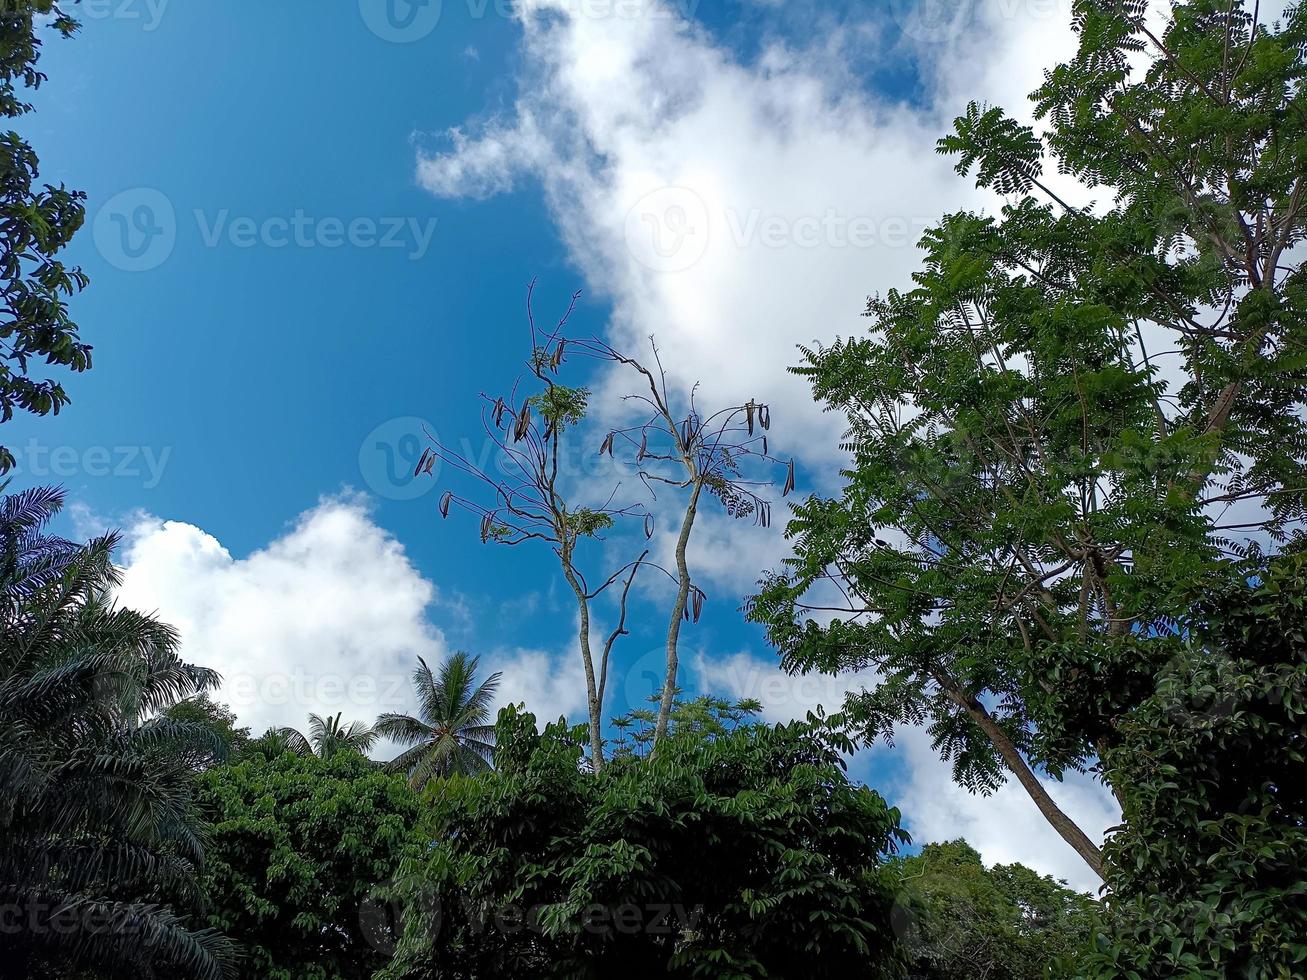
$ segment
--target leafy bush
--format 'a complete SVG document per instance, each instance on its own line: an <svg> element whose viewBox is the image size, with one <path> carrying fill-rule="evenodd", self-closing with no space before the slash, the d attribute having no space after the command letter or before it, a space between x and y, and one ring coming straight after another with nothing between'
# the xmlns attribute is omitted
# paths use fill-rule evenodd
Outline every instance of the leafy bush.
<svg viewBox="0 0 1307 980"><path fill-rule="evenodd" d="M394 894L403 907L403 932L394 963L383 975L391 980L449 977L871 977L899 975L903 955L890 926L893 893L884 879L878 856L905 840L897 813L872 791L849 783L841 759L851 744L818 722L741 728L708 740L672 737L650 759L616 758L596 776L582 763L587 731L552 725L539 735L532 714L502 711L497 728L496 772L432 784L427 853L406 863Z"/></svg>

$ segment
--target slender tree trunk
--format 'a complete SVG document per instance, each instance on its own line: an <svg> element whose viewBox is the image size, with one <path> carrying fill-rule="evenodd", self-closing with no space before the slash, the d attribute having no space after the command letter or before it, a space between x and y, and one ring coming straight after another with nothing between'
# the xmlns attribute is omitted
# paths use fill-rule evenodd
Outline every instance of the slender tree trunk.
<svg viewBox="0 0 1307 980"><path fill-rule="evenodd" d="M602 730L602 708L597 687L593 660L590 643L590 614L587 596L571 568L565 565L564 569L566 578L576 594L579 612L579 623L578 638L585 674L592 760L592 769L596 775L602 770L604 764Z"/></svg>
<svg viewBox="0 0 1307 980"><path fill-rule="evenodd" d="M1016 747L978 699L946 685L947 695L959 705L986 735L1046 820L1089 866L1099 878L1103 878L1101 850L1090 839L1058 806L1048 793Z"/></svg>
<svg viewBox="0 0 1307 980"><path fill-rule="evenodd" d="M678 654L679 634L689 595L691 582L686 555L688 543L697 513L697 504L702 488L702 480L696 479L684 517L675 552L678 582L678 591L669 622L666 651L666 671L651 753L655 752L659 743L667 734L675 694L679 659Z"/></svg>

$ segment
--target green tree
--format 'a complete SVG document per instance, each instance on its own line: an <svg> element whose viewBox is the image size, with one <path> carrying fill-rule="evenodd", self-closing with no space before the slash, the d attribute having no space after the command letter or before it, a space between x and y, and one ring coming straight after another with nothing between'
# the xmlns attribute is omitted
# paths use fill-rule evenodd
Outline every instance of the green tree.
<svg viewBox="0 0 1307 980"><path fill-rule="evenodd" d="M365 755L373 746L380 735L372 727L360 721L354 721L346 725L342 724L342 713L325 717L309 713L309 732L307 736L295 728L285 727L275 729L269 734L284 745L284 750L301 755L315 754L323 758L342 751Z"/></svg>
<svg viewBox="0 0 1307 980"><path fill-rule="evenodd" d="M374 946L368 918L372 898L394 873L419 816L419 800L402 778L382 772L356 752L337 752L324 757L283 753L269 757L253 750L240 761L208 770L201 778L200 803L212 827L204 889L210 908L210 923L235 939L244 949L239 975L250 980L366 980L388 960L387 948Z"/></svg>
<svg viewBox="0 0 1307 980"><path fill-rule="evenodd" d="M1241 0L1196 0L1175 4L1162 32L1154 32L1137 0L1076 0L1074 24L1081 44L1073 60L1054 69L1033 97L1043 134L973 104L941 145L979 185L1009 197L1000 218L953 214L924 237L925 263L912 290L870 300L871 336L809 351L801 368L822 403L850 418L845 491L836 499L810 499L797 508L789 528L795 556L762 584L750 614L765 625L791 671L876 669L883 682L849 701L849 712L867 736L889 735L899 724L925 723L961 784L986 793L1014 775L1060 834L1102 875L1100 848L1055 805L1036 776L1093 767L1117 739L1115 718L1128 715L1152 688L1169 649L1130 641L1181 632L1196 585L1240 574L1224 561L1295 536L1307 511L1307 439L1302 425L1307 379L1307 295L1296 248L1304 237L1304 60L1307 14L1292 8L1280 28L1260 25ZM1092 679L1113 698L1092 724L1055 693L1074 679ZM1082 184L1074 200L1051 189L1044 161Z"/></svg>
<svg viewBox="0 0 1307 980"><path fill-rule="evenodd" d="M6 916L0 934L0 962L16 976L52 979L92 971L98 976L221 978L232 958L229 943L211 930L192 928L184 917L198 902L197 873L203 862L202 830L193 800L193 759L220 754L222 746L206 727L159 715L174 703L215 686L217 675L179 660L175 631L153 618L115 605L110 596L119 579L111 560L117 537L111 533L82 545L47 534L47 525L63 504L60 490L36 489L0 499L0 907Z"/></svg>
<svg viewBox="0 0 1307 980"><path fill-rule="evenodd" d="M1169 642L1175 653L1159 674L1154 692L1123 722L1103 761L1110 780L1123 787L1124 827L1109 839L1106 854L1113 915L1094 955L1076 975L1098 978L1235 977L1274 980L1307 974L1307 887L1302 870L1307 862L1307 768L1307 553L1284 556L1259 570L1251 582L1237 582L1203 596L1195 605L1189 635ZM1066 691L1067 699L1100 703L1106 696L1089 680Z"/></svg>
<svg viewBox="0 0 1307 980"><path fill-rule="evenodd" d="M38 186L39 161L31 145L14 131L0 133L0 421L9 421L17 409L41 415L56 413L70 400L59 383L30 374L33 359L79 372L91 367L91 347L79 340L77 325L69 317L66 298L86 287L88 280L79 268L67 268L58 257L84 223L85 193L51 185ZM62 12L53 0L4 0L0 5L0 117L14 120L32 109L20 96L20 89L36 90L47 77L36 68L42 43L37 31L37 19L45 21L54 32L68 38L77 28L77 22ZM0 475L16 465L11 451L0 445Z"/></svg>
<svg viewBox="0 0 1307 980"><path fill-rule="evenodd" d="M761 703L754 699L744 699L736 702L710 695L703 695L687 700L681 699L679 689L674 696L667 737L679 737L701 742L705 740L721 737L743 725L755 724L751 719L761 711ZM645 757L650 754L656 739L658 711L663 697L659 691L648 698L654 709L635 709L611 721L612 726L619 734L612 742L608 752L614 757Z"/></svg>
<svg viewBox="0 0 1307 980"><path fill-rule="evenodd" d="M1101 908L1092 898L1019 864L985 867L978 852L963 840L926 845L918 855L893 858L887 866L899 889L894 924L910 950L909 980L951 980L984 976L988 980L1043 980L1050 963L1075 957L1088 948Z"/></svg>
<svg viewBox="0 0 1307 980"><path fill-rule="evenodd" d="M499 715L495 770L434 784L426 793L431 805L422 833L431 848L404 863L394 892L404 929L387 980L445 977L885 977L898 975L902 951L891 930L892 891L883 879L878 857L905 840L897 814L872 790L849 783L841 759L852 743L820 723L743 727L707 741L671 736L650 759L615 758L596 775L586 765L587 728L555 724L538 734L534 716L507 707Z"/></svg>
<svg viewBox="0 0 1307 980"><path fill-rule="evenodd" d="M477 675L480 659L457 651L442 665L437 677L421 657L412 677L419 704L419 717L388 712L377 719L376 734L408 748L388 764L389 770L407 773L414 788L421 789L430 779L457 773L475 773L489 769L493 756L494 726L489 720L501 674L497 672L478 684Z"/></svg>
<svg viewBox="0 0 1307 980"><path fill-rule="evenodd" d="M250 728L236 726L237 717L227 705L216 702L205 691L180 701L166 709L163 713L169 720L200 726L213 734L220 744L223 758L239 755L250 744ZM192 761L196 768L205 768L212 761L207 752L196 757Z"/></svg>

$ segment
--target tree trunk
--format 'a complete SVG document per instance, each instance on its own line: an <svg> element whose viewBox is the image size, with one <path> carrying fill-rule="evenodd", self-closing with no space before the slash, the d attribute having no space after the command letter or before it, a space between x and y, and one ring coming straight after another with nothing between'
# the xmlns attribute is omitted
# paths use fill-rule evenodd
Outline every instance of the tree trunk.
<svg viewBox="0 0 1307 980"><path fill-rule="evenodd" d="M590 613L586 594L570 567L564 565L566 578L576 594L579 612L579 623L578 638L585 674L593 772L597 774L603 769L602 708L599 697L590 643Z"/></svg>
<svg viewBox="0 0 1307 980"><path fill-rule="evenodd" d="M1099 878L1103 878L1101 850L1090 839L1058 806L1048 793L1016 747L986 709L975 697L946 686L947 695L964 710L989 739L1047 821L1089 866Z"/></svg>
<svg viewBox="0 0 1307 980"><path fill-rule="evenodd" d="M678 654L679 634L688 599L691 583L686 554L687 547L697 512L697 504L702 488L701 480L696 479L684 517L675 552L678 582L678 591L669 622L666 651L666 671L651 753L655 752L659 743L667 734L675 693L679 659Z"/></svg>

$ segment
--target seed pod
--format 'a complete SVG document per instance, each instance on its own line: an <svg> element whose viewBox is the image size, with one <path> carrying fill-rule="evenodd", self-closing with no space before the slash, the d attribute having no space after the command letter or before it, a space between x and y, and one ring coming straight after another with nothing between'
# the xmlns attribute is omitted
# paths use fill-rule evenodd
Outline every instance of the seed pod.
<svg viewBox="0 0 1307 980"><path fill-rule="evenodd" d="M764 456L768 456L768 441L765 435L762 440L762 452Z"/></svg>
<svg viewBox="0 0 1307 980"><path fill-rule="evenodd" d="M700 620L706 598L706 594L695 586L693 589L691 605L692 605L692 621L696 623Z"/></svg>
<svg viewBox="0 0 1307 980"><path fill-rule="evenodd" d="M423 467L427 460L428 454L432 452L429 448L424 448L424 449L415 468L413 476L416 477L422 473Z"/></svg>
<svg viewBox="0 0 1307 980"><path fill-rule="evenodd" d="M439 507L442 518L447 518L453 497L452 492L448 491L441 496Z"/></svg>
<svg viewBox="0 0 1307 980"><path fill-rule="evenodd" d="M795 489L795 464L792 458L787 465L787 475L783 491L783 496L787 496Z"/></svg>
<svg viewBox="0 0 1307 980"><path fill-rule="evenodd" d="M764 430L769 430L770 426L770 410L768 406L764 405L760 407L759 413L761 425Z"/></svg>
<svg viewBox="0 0 1307 980"><path fill-rule="evenodd" d="M648 454L647 432L642 432L641 444L637 456L637 462L642 462Z"/></svg>
<svg viewBox="0 0 1307 980"><path fill-rule="evenodd" d="M644 532L647 539L651 539L654 531L654 520L652 516L647 514L644 519Z"/></svg>
<svg viewBox="0 0 1307 980"><path fill-rule="evenodd" d="M550 360L550 366L552 370L556 372L563 361L564 349L566 341L564 339L559 341L559 344Z"/></svg>
<svg viewBox="0 0 1307 980"><path fill-rule="evenodd" d="M486 514L483 518L481 525L480 533L482 544L488 540L493 521L490 514Z"/></svg>
<svg viewBox="0 0 1307 980"><path fill-rule="evenodd" d="M748 433L751 437L754 433L754 422L755 404L752 399L745 405Z"/></svg>
<svg viewBox="0 0 1307 980"><path fill-rule="evenodd" d="M611 457L613 454L613 448L615 436L615 432L609 432L601 445L599 452L601 456L606 454Z"/></svg>
<svg viewBox="0 0 1307 980"><path fill-rule="evenodd" d="M506 405L502 398L497 398L495 404L493 411L493 423L496 428L502 428L503 417L506 410Z"/></svg>
<svg viewBox="0 0 1307 980"><path fill-rule="evenodd" d="M519 412L513 435L514 442L518 442L526 436L530 426L531 416L529 401L524 401L521 411Z"/></svg>

